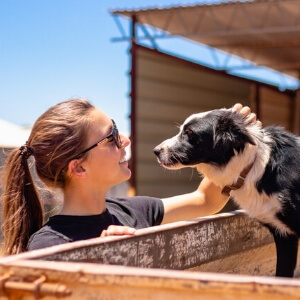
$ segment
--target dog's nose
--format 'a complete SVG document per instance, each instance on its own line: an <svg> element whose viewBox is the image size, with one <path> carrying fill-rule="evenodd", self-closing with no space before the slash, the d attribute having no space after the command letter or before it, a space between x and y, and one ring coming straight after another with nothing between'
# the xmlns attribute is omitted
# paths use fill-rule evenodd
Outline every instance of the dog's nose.
<svg viewBox="0 0 300 300"><path fill-rule="evenodd" d="M157 148L156 146L153 150L156 156L159 156L160 152L161 154L162 149L161 148L157 146Z"/></svg>

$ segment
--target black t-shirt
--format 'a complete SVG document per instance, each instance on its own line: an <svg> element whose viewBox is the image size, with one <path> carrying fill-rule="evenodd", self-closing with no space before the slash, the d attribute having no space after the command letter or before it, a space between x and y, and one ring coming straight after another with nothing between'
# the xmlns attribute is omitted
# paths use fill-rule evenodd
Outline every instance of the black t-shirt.
<svg viewBox="0 0 300 300"><path fill-rule="evenodd" d="M29 250L33 250L74 241L90 239L91 238L99 237L102 231L110 225L122 225L132 227L137 229L144 228L161 224L164 213L164 209L162 201L158 198L146 197L119 198L107 197L106 202L107 210L101 214L86 216L58 215L51 217L47 223L39 230L30 237L27 248Z"/></svg>

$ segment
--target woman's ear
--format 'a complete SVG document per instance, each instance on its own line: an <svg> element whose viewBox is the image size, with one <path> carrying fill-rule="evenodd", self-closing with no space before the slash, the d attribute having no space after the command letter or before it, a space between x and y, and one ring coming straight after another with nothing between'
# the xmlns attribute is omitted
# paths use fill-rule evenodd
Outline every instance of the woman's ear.
<svg viewBox="0 0 300 300"><path fill-rule="evenodd" d="M75 160L71 160L68 165L68 171L69 175L78 177L82 178L86 176L86 171L78 159L73 159Z"/></svg>

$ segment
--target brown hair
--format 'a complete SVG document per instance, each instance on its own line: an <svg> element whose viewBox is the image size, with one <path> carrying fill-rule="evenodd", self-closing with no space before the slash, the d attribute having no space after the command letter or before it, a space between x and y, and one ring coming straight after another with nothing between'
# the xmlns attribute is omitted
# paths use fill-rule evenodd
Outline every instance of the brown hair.
<svg viewBox="0 0 300 300"><path fill-rule="evenodd" d="M2 194L3 219L2 225L4 241L2 251L4 255L20 253L26 250L29 237L43 225L43 207L41 203L29 169L28 157L32 154L34 158L36 172L40 179L47 185L51 187L59 187L63 188L66 184L68 179L65 173L67 167L70 160L78 155L86 147L86 133L90 123L90 112L95 108L87 100L79 99L72 99L60 103L52 107L39 117L33 127L28 140L24 146L19 149L15 149L10 152L3 169L2 176L3 189Z"/></svg>

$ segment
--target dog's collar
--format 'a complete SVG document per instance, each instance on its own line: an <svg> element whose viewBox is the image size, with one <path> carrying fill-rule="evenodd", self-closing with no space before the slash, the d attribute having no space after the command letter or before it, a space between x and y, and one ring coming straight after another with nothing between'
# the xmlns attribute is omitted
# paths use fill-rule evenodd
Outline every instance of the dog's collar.
<svg viewBox="0 0 300 300"><path fill-rule="evenodd" d="M238 178L236 182L231 185L227 185L222 189L221 193L226 196L230 196L230 192L233 190L236 190L242 187L246 178L246 177L250 171L254 164L255 160L254 158L254 161L249 165L245 168L243 169Z"/></svg>

